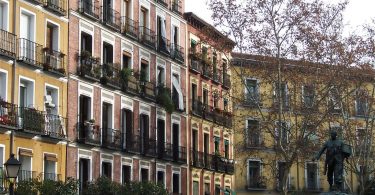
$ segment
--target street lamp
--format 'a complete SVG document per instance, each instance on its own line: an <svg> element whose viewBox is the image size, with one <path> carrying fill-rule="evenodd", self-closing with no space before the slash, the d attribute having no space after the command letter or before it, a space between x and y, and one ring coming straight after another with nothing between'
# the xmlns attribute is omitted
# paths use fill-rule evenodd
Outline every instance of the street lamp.
<svg viewBox="0 0 375 195"><path fill-rule="evenodd" d="M12 153L6 163L4 164L6 172L6 176L10 181L9 187L9 191L10 195L14 195L14 182L16 179L18 175L19 170L21 166L21 163L15 158L13 153Z"/></svg>

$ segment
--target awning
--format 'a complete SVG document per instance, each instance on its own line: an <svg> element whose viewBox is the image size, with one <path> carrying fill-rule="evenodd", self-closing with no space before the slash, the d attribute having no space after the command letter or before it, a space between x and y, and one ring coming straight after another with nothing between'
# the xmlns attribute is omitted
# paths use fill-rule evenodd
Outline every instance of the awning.
<svg viewBox="0 0 375 195"><path fill-rule="evenodd" d="M184 110L183 94L182 93L181 87L176 77L174 76L172 76L172 83L176 90L178 94L179 98L179 108L180 110Z"/></svg>
<svg viewBox="0 0 375 195"><path fill-rule="evenodd" d="M32 150L23 149L19 149L19 155L22 156L27 156L32 157L33 155Z"/></svg>
<svg viewBox="0 0 375 195"><path fill-rule="evenodd" d="M52 161L57 162L58 160L56 156L57 155L49 154L45 154L45 160L50 161Z"/></svg>

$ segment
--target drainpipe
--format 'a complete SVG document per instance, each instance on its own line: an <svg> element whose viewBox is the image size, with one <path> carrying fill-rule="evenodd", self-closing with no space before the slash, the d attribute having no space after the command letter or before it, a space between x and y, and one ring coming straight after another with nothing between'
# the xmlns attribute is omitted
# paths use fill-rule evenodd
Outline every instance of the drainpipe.
<svg viewBox="0 0 375 195"><path fill-rule="evenodd" d="M13 60L12 65L12 73L11 92L11 103L14 104L15 102L15 93L16 67L16 56L11 60ZM13 3L13 7L12 11L13 11L12 29L12 33L16 35L16 31L17 9L17 1L12 1ZM13 151L14 134L14 130L11 130L10 139L10 150L9 157L12 155ZM17 52L17 37L16 39L15 48ZM16 117L16 120L18 120L18 117Z"/></svg>

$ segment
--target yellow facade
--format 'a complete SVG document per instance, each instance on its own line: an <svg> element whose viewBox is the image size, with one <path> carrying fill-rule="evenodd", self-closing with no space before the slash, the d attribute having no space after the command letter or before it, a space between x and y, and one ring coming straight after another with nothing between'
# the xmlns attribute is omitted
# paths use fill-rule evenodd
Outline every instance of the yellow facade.
<svg viewBox="0 0 375 195"><path fill-rule="evenodd" d="M274 138L260 127L260 142L251 147L244 147L248 138L246 133L249 121L257 121L262 122L262 118L259 113L259 107L246 105L244 98L246 95L245 83L246 78L257 80L257 90L261 97L261 109L267 119L267 109L272 107L273 84L267 81L263 78L264 74L259 74L259 69L255 70L253 66L248 65L239 66L232 66L232 94L238 99L234 103L234 118L233 122L235 157L236 161L235 174L235 189L238 194L281 194L277 189L278 181L277 177L278 173L278 161L282 161L273 148L276 142ZM324 154L319 161L312 161L313 156L298 159L298 163L294 163L291 168L288 177L289 191L299 191L305 194L315 194L318 192L324 192L329 191L329 185L327 181L327 177L324 173ZM353 192L357 192L358 188L358 183L357 176L352 172L345 168L344 173L345 182L344 183L345 188ZM315 154L325 141L329 139L328 132L332 122L340 121L339 117L334 119L327 119L319 128L328 131L319 138L319 142L311 153ZM308 180L309 176L308 167L317 167L317 171L313 181L314 185L313 190L307 186L312 184ZM364 125L364 118L354 116L349 120L358 127ZM301 123L301 116L291 115L283 119L286 121L298 121ZM256 177L256 183L250 181L251 174L259 171L260 175ZM295 77L300 77L305 81L309 79L307 75L295 75ZM303 101L300 97L297 101ZM352 145L353 143L345 142ZM257 167L253 169L249 167ZM262 181L260 184L257 181Z"/></svg>
<svg viewBox="0 0 375 195"><path fill-rule="evenodd" d="M24 163L19 174L19 180L39 177L43 179L65 180L66 148L67 143L65 140L66 136L67 94L67 80L66 76L68 44L68 19L66 14L53 10L52 6L42 1L22 1L6 0L1 2L7 12L6 17L2 18L5 23L1 28L2 37L0 41L8 44L0 44L1 49L0 56L0 102L0 138L1 164L9 158L11 150L17 159ZM62 11L67 10L67 3L59 5ZM14 132L13 144L11 144L11 131ZM8 51L12 51L15 55L9 55Z"/></svg>

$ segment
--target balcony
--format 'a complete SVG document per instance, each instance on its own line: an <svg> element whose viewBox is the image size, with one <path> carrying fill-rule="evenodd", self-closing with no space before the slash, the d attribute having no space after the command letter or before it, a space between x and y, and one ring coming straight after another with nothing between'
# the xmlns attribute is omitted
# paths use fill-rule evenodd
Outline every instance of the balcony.
<svg viewBox="0 0 375 195"><path fill-rule="evenodd" d="M42 173L43 177L43 180L48 180L57 181L61 181L61 174L51 173Z"/></svg>
<svg viewBox="0 0 375 195"><path fill-rule="evenodd" d="M203 118L209 121L213 122L214 120L214 114L213 107L206 104L203 104Z"/></svg>
<svg viewBox="0 0 375 195"><path fill-rule="evenodd" d="M187 158L187 154L186 147L180 146L173 146L173 161L178 163L185 164L186 164Z"/></svg>
<svg viewBox="0 0 375 195"><path fill-rule="evenodd" d="M113 88L117 89L121 89L120 75L120 71L115 67L114 67L115 65L110 63L106 63L101 66L102 70L102 74L100 80L102 84L107 85Z"/></svg>
<svg viewBox="0 0 375 195"><path fill-rule="evenodd" d="M59 138L63 139L66 138L65 131L66 133L66 125L67 119L62 117L58 115L50 114L46 114L44 115L45 119L45 128L43 136L48 136L54 138Z"/></svg>
<svg viewBox="0 0 375 195"><path fill-rule="evenodd" d="M38 68L43 68L44 57L43 50L43 46L27 39L21 38L19 40L18 38L19 47L18 56L17 60L30 65L34 66Z"/></svg>
<svg viewBox="0 0 375 195"><path fill-rule="evenodd" d="M147 138L145 139L143 139L141 143L142 143L141 146L142 144L142 149L141 153L145 155L145 156L152 157L157 157L157 148L156 143L157 143L155 139Z"/></svg>
<svg viewBox="0 0 375 195"><path fill-rule="evenodd" d="M99 61L101 61L97 58L93 58L95 57L82 55L80 57L79 55L80 67L78 73L79 71L80 76L87 78L91 80L99 82L101 77L102 70L100 64L99 66Z"/></svg>
<svg viewBox="0 0 375 195"><path fill-rule="evenodd" d="M202 68L203 70L202 66L201 61L197 58L193 56L190 57L190 62L189 67L192 72L200 74L202 73Z"/></svg>
<svg viewBox="0 0 375 195"><path fill-rule="evenodd" d="M77 141L80 143L96 146L99 146L101 143L101 133L100 128L99 126L94 124L87 121L88 122L78 123L77 126Z"/></svg>
<svg viewBox="0 0 375 195"><path fill-rule="evenodd" d="M155 32L148 28L143 26L140 26L139 29L139 41L146 46L152 49L155 49L156 41L156 37Z"/></svg>
<svg viewBox="0 0 375 195"><path fill-rule="evenodd" d="M221 125L229 128L232 127L232 117L231 113L224 111L216 109L213 110L214 118L214 122L218 124L219 125Z"/></svg>
<svg viewBox="0 0 375 195"><path fill-rule="evenodd" d="M168 7L168 5L166 1L167 0L156 0L156 2L165 7Z"/></svg>
<svg viewBox="0 0 375 195"><path fill-rule="evenodd" d="M126 36L135 40L138 40L138 23L131 19L125 16L124 15L121 19L122 23L122 31L120 32Z"/></svg>
<svg viewBox="0 0 375 195"><path fill-rule="evenodd" d="M98 21L100 18L100 6L99 1L89 0L79 0L79 5L78 12L96 21Z"/></svg>
<svg viewBox="0 0 375 195"><path fill-rule="evenodd" d="M110 128L102 128L102 146L108 148L121 150L122 148L123 143L122 134L120 130L118 130Z"/></svg>
<svg viewBox="0 0 375 195"><path fill-rule="evenodd" d="M230 75L229 75L226 73L224 73L223 76L223 87L227 89L229 89L231 86Z"/></svg>
<svg viewBox="0 0 375 195"><path fill-rule="evenodd" d="M191 153L191 160L190 164L195 167L198 168L203 168L205 167L204 160L204 153L202 152L200 152L192 150Z"/></svg>
<svg viewBox="0 0 375 195"><path fill-rule="evenodd" d="M155 101L156 97L155 90L155 84L148 81L142 81L140 80L139 82L140 96L151 101Z"/></svg>
<svg viewBox="0 0 375 195"><path fill-rule="evenodd" d="M197 100L194 100L193 98L192 102L192 106L191 111L192 114L198 117L202 117L203 113L203 103L201 101Z"/></svg>
<svg viewBox="0 0 375 195"><path fill-rule="evenodd" d="M174 110L180 112L185 112L186 101L185 100L185 96L182 96L183 108L180 108L180 100L178 95L176 95L172 94L172 101L174 106Z"/></svg>
<svg viewBox="0 0 375 195"><path fill-rule="evenodd" d="M48 48L44 48L43 57L43 69L46 71L48 71L62 75L64 75L66 74L65 69L66 56L64 53L57 51L52 50Z"/></svg>
<svg viewBox="0 0 375 195"><path fill-rule="evenodd" d="M222 83L222 79L221 81L222 75L221 77L220 71L216 70L214 70L212 76L213 74L212 79L212 81L216 83L217 84L218 84Z"/></svg>
<svg viewBox="0 0 375 195"><path fill-rule="evenodd" d="M18 112L17 105L11 103L5 102L6 101L0 99L0 126L15 127L19 126L18 125L17 120L18 116Z"/></svg>
<svg viewBox="0 0 375 195"><path fill-rule="evenodd" d="M167 56L170 56L171 54L171 46L170 41L166 38L162 36L158 36L158 44L157 51Z"/></svg>
<svg viewBox="0 0 375 195"><path fill-rule="evenodd" d="M37 175L35 171L23 170L19 170L18 175L18 181L27 181L33 179L34 179L38 176Z"/></svg>
<svg viewBox="0 0 375 195"><path fill-rule="evenodd" d="M0 55L7 56L5 57L15 58L16 56L16 35L4 30L0 29Z"/></svg>
<svg viewBox="0 0 375 195"><path fill-rule="evenodd" d="M171 44L171 58L175 60L180 63L184 63L184 48L175 43L173 44Z"/></svg>
<svg viewBox="0 0 375 195"><path fill-rule="evenodd" d="M44 0L29 0L27 1L31 2L35 4L38 4L39 5L44 3Z"/></svg>
<svg viewBox="0 0 375 195"><path fill-rule="evenodd" d="M121 18L120 13L115 10L108 7L109 5L105 6L103 6L101 7L102 13L102 20L103 24L111 28L116 31L120 31L121 29Z"/></svg>
<svg viewBox="0 0 375 195"><path fill-rule="evenodd" d="M44 0L44 6L48 9L62 16L65 16L66 14L66 1L64 0Z"/></svg>
<svg viewBox="0 0 375 195"><path fill-rule="evenodd" d="M141 143L141 139L140 135L132 135L127 139L127 143L126 146L127 152L137 154L141 154L142 152L142 147L141 149L142 144Z"/></svg>
<svg viewBox="0 0 375 195"><path fill-rule="evenodd" d="M211 66L206 63L203 63L202 74L203 77L207 79L212 79L212 70Z"/></svg>
<svg viewBox="0 0 375 195"><path fill-rule="evenodd" d="M171 10L176 13L180 15L182 15L182 2L179 0L174 0L172 3L172 5Z"/></svg>
<svg viewBox="0 0 375 195"><path fill-rule="evenodd" d="M120 79L122 90L124 92L130 93L130 94L134 95L138 95L138 81L136 77L130 73L129 75L124 75L123 71L124 72L125 70L123 69L120 74L121 74Z"/></svg>

